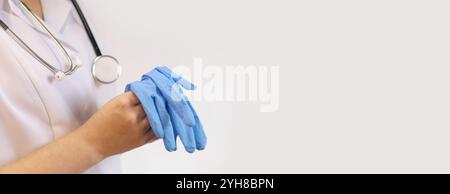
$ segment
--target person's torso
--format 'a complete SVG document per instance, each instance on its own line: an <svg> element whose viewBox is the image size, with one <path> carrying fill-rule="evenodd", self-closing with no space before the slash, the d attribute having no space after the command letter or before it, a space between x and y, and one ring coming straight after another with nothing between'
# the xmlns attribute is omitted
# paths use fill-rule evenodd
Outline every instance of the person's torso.
<svg viewBox="0 0 450 194"><path fill-rule="evenodd" d="M57 37L73 59L81 61L83 65L73 74L60 81L54 80L54 74L37 61L4 31L0 31L0 164L14 161L55 140L78 128L85 122L110 98L114 95L115 86L97 83L93 78L91 72L91 65L96 56L84 29L69 0L42 0L45 22L53 34ZM17 7L8 0L0 0L0 18L41 57L58 69L67 69L68 65L63 55L50 38ZM88 171L92 173L117 173L120 166L116 158L106 160Z"/></svg>

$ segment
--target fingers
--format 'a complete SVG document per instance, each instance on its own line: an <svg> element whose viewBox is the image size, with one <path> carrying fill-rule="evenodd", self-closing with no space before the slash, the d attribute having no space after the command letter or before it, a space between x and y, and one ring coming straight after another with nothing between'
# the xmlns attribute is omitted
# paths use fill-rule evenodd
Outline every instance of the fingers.
<svg viewBox="0 0 450 194"><path fill-rule="evenodd" d="M146 113L146 117L150 124L154 132L157 137L162 138L164 137L164 130L163 126L156 104L156 98L158 98L153 96L148 98L150 99L144 108L144 110Z"/></svg>
<svg viewBox="0 0 450 194"><path fill-rule="evenodd" d="M138 116L141 121L142 126L149 129L145 135L146 141L150 142L160 138L164 139L164 145L168 151L175 151L177 148L176 142L177 136L179 136L187 152L192 153L196 150L204 150L206 143L206 136L201 123L196 113L191 104L184 94L182 88L190 90L195 90L195 85L175 74L168 67L159 67L154 70L144 75L141 82L134 84L126 89L126 91L131 91L136 92L137 98L133 93L127 94L133 104L138 105L135 109L138 113ZM139 105L139 99L144 106ZM136 88L131 88L135 85Z"/></svg>
<svg viewBox="0 0 450 194"><path fill-rule="evenodd" d="M145 139L147 143L150 143L156 141L158 138L151 129L145 134Z"/></svg>
<svg viewBox="0 0 450 194"><path fill-rule="evenodd" d="M204 150L206 146L207 140L206 134L203 128L203 126L198 118L199 117L196 117L197 123L198 124L193 127L193 131L195 135L195 139L196 145L197 150Z"/></svg>
<svg viewBox="0 0 450 194"><path fill-rule="evenodd" d="M146 114L143 108L143 106L139 105L135 106L134 107L133 105L132 110L136 116L139 121L144 120L146 120Z"/></svg>
<svg viewBox="0 0 450 194"><path fill-rule="evenodd" d="M184 95L183 95L180 87L164 75L157 71L153 71L149 73L150 78L156 85L160 90L161 95L180 117L186 125L191 126L195 125L195 119L187 103Z"/></svg>
<svg viewBox="0 0 450 194"><path fill-rule="evenodd" d="M196 88L196 86L192 83L188 81L180 76L176 74L171 70L167 67L163 66L161 67L157 67L156 70L157 70L168 78L173 80L173 81L179 85L181 85L184 89L189 90L195 90Z"/></svg>
<svg viewBox="0 0 450 194"><path fill-rule="evenodd" d="M195 136L195 138L196 148L199 150L204 150L206 146L207 140L206 134L203 128L203 126L198 116L191 103L189 101L188 104L194 114L194 116L196 120L196 124L193 128L193 132Z"/></svg>
<svg viewBox="0 0 450 194"><path fill-rule="evenodd" d="M177 147L176 146L176 140L175 140L173 128L169 113L167 112L168 110L164 101L162 98L156 97L156 99L155 103L160 117L164 132L164 138L163 136L165 146L167 151L172 152L172 151L176 151Z"/></svg>
<svg viewBox="0 0 450 194"><path fill-rule="evenodd" d="M141 120L139 123L140 127L145 130L147 130L144 132L148 133L148 131L151 131L151 126L149 120L145 118L146 119Z"/></svg>
<svg viewBox="0 0 450 194"><path fill-rule="evenodd" d="M195 140L193 131L192 127L185 125L178 115L170 109L169 108L169 113L172 119L172 122L177 135L179 136L187 152L191 153L195 152L196 147L195 144Z"/></svg>
<svg viewBox="0 0 450 194"><path fill-rule="evenodd" d="M176 83L182 86L184 89L189 90L194 90L196 89L196 85L195 85L192 83L183 78L182 78L178 80L177 79Z"/></svg>
<svg viewBox="0 0 450 194"><path fill-rule="evenodd" d="M142 107L145 113L145 117L149 122L155 133L155 134L158 138L162 138L164 137L164 133L163 126L161 122L160 118L155 102L156 86L151 82L144 83L140 82L136 82L132 84L130 84L129 90L135 91L142 101L140 106Z"/></svg>
<svg viewBox="0 0 450 194"><path fill-rule="evenodd" d="M124 95L127 100L128 103L132 105L136 105L140 104L139 98L132 92L130 90L128 93L127 91Z"/></svg>
<svg viewBox="0 0 450 194"><path fill-rule="evenodd" d="M185 124L192 127L193 126L195 125L195 120L194 116L190 110L189 110L187 105L186 105L183 100L183 103L177 102L169 101L169 104L174 107L174 111L178 114Z"/></svg>

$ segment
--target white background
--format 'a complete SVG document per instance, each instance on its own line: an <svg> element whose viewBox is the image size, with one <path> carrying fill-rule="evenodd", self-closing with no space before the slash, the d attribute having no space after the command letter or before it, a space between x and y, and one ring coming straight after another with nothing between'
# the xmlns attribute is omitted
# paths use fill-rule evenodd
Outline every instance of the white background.
<svg viewBox="0 0 450 194"><path fill-rule="evenodd" d="M411 172L421 173L432 172L450 172L450 131L450 65L450 0L316 0L312 1L300 0L94 0L88 12L103 15L92 21L102 35L102 40L126 66L121 88L128 82L138 79L141 74L160 64L171 66L180 65L192 66L194 57L201 57L206 65L280 65L280 110L273 113L259 113L259 103L194 102L206 128L209 139L207 150L190 155L181 150L167 154L161 141L123 155L123 168L126 173L326 173L352 172L356 173Z"/></svg>

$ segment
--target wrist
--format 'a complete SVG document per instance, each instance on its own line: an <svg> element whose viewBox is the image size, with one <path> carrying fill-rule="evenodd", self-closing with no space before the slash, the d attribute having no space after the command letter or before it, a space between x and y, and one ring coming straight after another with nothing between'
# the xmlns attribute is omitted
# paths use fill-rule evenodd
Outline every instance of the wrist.
<svg viewBox="0 0 450 194"><path fill-rule="evenodd" d="M91 131L85 128L86 127L81 127L73 133L73 137L77 139L77 142L79 142L79 146L83 148L89 155L92 160L98 162L102 160L103 160L109 156L103 149L101 144L93 135L88 132Z"/></svg>

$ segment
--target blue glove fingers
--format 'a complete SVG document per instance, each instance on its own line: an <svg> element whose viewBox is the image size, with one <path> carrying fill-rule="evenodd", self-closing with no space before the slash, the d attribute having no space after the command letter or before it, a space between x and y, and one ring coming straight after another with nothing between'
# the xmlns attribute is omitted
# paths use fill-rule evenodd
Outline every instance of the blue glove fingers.
<svg viewBox="0 0 450 194"><path fill-rule="evenodd" d="M181 80L174 81L178 84L181 85L184 89L189 90L194 90L196 89L196 85L195 85L192 83L188 81L183 78L179 79Z"/></svg>
<svg viewBox="0 0 450 194"><path fill-rule="evenodd" d="M198 116L191 103L189 101L188 104L194 114L196 120L196 124L193 128L193 131L195 135L196 148L199 150L204 150L206 146L207 142L207 137L202 124Z"/></svg>
<svg viewBox="0 0 450 194"><path fill-rule="evenodd" d="M150 79L155 83L162 95L168 103L181 118L184 122L186 124L191 127L195 125L195 119L193 114L190 109L188 104L186 102L186 97L181 93L181 88L172 81L167 78L162 74L154 70L146 75L150 77Z"/></svg>
<svg viewBox="0 0 450 194"><path fill-rule="evenodd" d="M155 97L156 101L155 100L156 104L161 120L164 132L164 137L163 139L166 150L170 152L175 151L176 151L177 148L175 139L174 134L174 130L171 121L170 116L167 109L168 108L161 96L157 96Z"/></svg>
<svg viewBox="0 0 450 194"><path fill-rule="evenodd" d="M145 113L153 131L158 138L163 138L164 136L163 128L161 122L160 118L155 105L155 100L154 96L151 91L153 91L157 88L152 88L145 85L140 82L133 82L132 84L128 84L125 89L125 92L133 92L138 98L141 103ZM145 88L145 90L142 90L138 88Z"/></svg>
<svg viewBox="0 0 450 194"><path fill-rule="evenodd" d="M197 125L193 127L193 131L195 135L196 148L199 150L204 150L206 146L207 142L207 139L206 134L203 128L203 126L198 117L196 117L197 123Z"/></svg>
<svg viewBox="0 0 450 194"><path fill-rule="evenodd" d="M195 139L192 127L185 125L178 115L170 108L168 109L169 113L171 117L173 125L177 135L179 136L187 152L191 153L195 152L196 147L195 144Z"/></svg>
<svg viewBox="0 0 450 194"><path fill-rule="evenodd" d="M158 111L155 102L155 97L151 97L154 98L149 103L144 106L143 107L149 121L152 129L155 134L158 138L164 138L164 132L162 124L160 118L157 111Z"/></svg>
<svg viewBox="0 0 450 194"><path fill-rule="evenodd" d="M192 83L188 81L180 76L176 74L167 67L165 66L160 66L162 67L157 67L156 70L157 70L168 78L173 80L176 83L180 85L185 89L190 90L195 90L196 88L196 86Z"/></svg>

